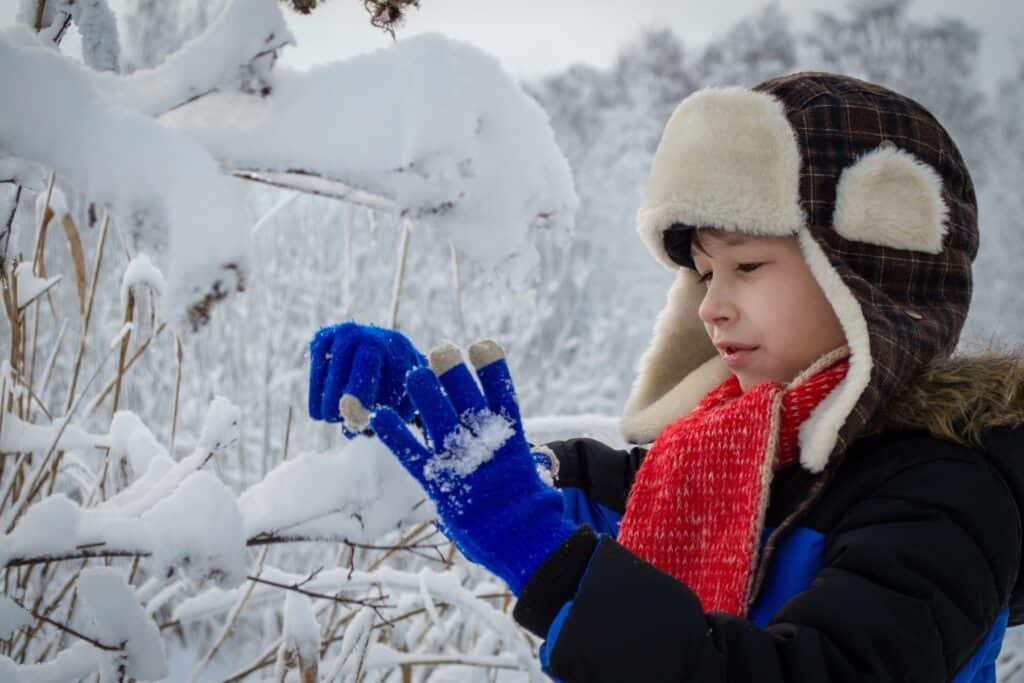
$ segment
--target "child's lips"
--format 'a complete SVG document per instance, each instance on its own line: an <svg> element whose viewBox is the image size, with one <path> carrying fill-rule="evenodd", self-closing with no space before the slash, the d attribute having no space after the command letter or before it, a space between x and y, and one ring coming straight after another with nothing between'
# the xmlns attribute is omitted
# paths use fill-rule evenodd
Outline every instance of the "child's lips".
<svg viewBox="0 0 1024 683"><path fill-rule="evenodd" d="M740 367L748 362L750 356L760 347L737 348L739 347L726 347L722 349L723 359L727 366L734 369Z"/></svg>

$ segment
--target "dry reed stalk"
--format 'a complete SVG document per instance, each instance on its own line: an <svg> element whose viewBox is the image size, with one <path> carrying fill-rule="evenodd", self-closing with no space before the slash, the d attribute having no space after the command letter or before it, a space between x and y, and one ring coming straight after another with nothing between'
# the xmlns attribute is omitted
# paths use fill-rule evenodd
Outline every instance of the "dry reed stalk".
<svg viewBox="0 0 1024 683"><path fill-rule="evenodd" d="M321 635L321 640L320 657L323 658L326 654L327 647L326 642L332 638L336 633L338 628L352 618L356 612L352 611L347 614L347 619L337 620L337 614L339 607L339 603L332 601L328 616L324 623ZM355 552L355 547L342 544L339 546L337 558L335 562L336 566L342 566L342 558L346 551L353 556Z"/></svg>
<svg viewBox="0 0 1024 683"><path fill-rule="evenodd" d="M257 584L255 581L249 581L246 590L229 612L223 627L210 651L197 663L193 670L192 679L196 679L202 670L217 653L234 627L245 606L248 602ZM256 564L255 576L260 577L267 556L271 547L267 545L262 548Z"/></svg>
<svg viewBox="0 0 1024 683"><path fill-rule="evenodd" d="M175 342L176 362L175 391L172 411L170 443L170 453L173 458L174 455L177 421L179 410L179 402L182 377L183 351L180 338L177 334L173 337Z"/></svg>
<svg viewBox="0 0 1024 683"><path fill-rule="evenodd" d="M18 384L29 400L30 405L34 402L39 409L42 410L47 417L52 417L46 408L41 398L26 382L25 378L12 368L12 378L18 380Z"/></svg>
<svg viewBox="0 0 1024 683"><path fill-rule="evenodd" d="M77 586L73 591L65 621L67 623L71 623L77 604ZM56 650L59 652L64 648L64 641L66 637L66 632L61 631L57 644Z"/></svg>
<svg viewBox="0 0 1024 683"><path fill-rule="evenodd" d="M134 581L137 573L141 558L140 556L133 557L131 568L129 573L128 582L131 585Z"/></svg>
<svg viewBox="0 0 1024 683"><path fill-rule="evenodd" d="M33 255L33 273L38 277L43 278L47 276L44 257L48 225L55 215L50 206L55 180L55 172L51 172L46 193L43 214L38 225L34 240ZM27 385L29 396L33 395L34 380L38 339L40 311L40 297L33 300L33 328L31 350L31 359L28 363L27 373L23 370L23 377L26 373L28 378ZM25 420L31 423L31 401L26 408ZM53 315L56 316L50 293L47 289L47 298ZM49 413L44 407L44 412Z"/></svg>
<svg viewBox="0 0 1024 683"><path fill-rule="evenodd" d="M10 534L17 522L41 487L43 482L43 472L47 467L66 428L70 423L72 417L81 403L84 396L100 372L106 361L114 350L110 349L101 359L96 369L87 382L81 393L73 403L61 422L60 426L37 472L36 477L29 489L29 493L21 499L21 504L6 532Z"/></svg>
<svg viewBox="0 0 1024 683"><path fill-rule="evenodd" d="M86 283L86 269L82 244L80 236L74 221L69 215L64 215L62 222L75 269L76 279L76 289L79 300L79 313L84 315Z"/></svg>
<svg viewBox="0 0 1024 683"><path fill-rule="evenodd" d="M7 413L5 408L7 401L6 397L7 393L7 384L6 377L3 377L0 387L0 435L3 431L4 415ZM7 453L0 450L0 482L3 482L4 474L6 469Z"/></svg>
<svg viewBox="0 0 1024 683"><path fill-rule="evenodd" d="M398 259L393 287L388 326L393 329L397 329L397 322L401 291L406 265L408 249L411 232L411 221L408 219L404 219Z"/></svg>
<svg viewBox="0 0 1024 683"><path fill-rule="evenodd" d="M9 355L9 362L12 368L18 368L21 351L21 316L17 306L17 279L14 275L14 267L5 272L0 283L4 307L8 318L11 332L11 341ZM4 406L7 411L13 407L13 392L12 395L12 405Z"/></svg>
<svg viewBox="0 0 1024 683"><path fill-rule="evenodd" d="M143 342L139 346L128 360L125 366L126 371L130 369L134 363L148 348L153 339L160 335L166 326L166 323L161 323L155 331ZM102 404L106 397L113 389L117 379L115 375L108 383L103 390L94 397L88 404L85 410L85 417L90 417L98 406Z"/></svg>
<svg viewBox="0 0 1024 683"><path fill-rule="evenodd" d="M433 523L431 522L423 522L418 525L408 534L402 537L397 544L393 546L380 557L375 560L366 571L371 572L375 571L385 561L402 547L410 544L414 538Z"/></svg>
<svg viewBox="0 0 1024 683"><path fill-rule="evenodd" d="M38 335L40 311L39 308L39 297L32 304L33 314L33 326L30 360L27 364L27 383L23 381L26 384L27 392L30 398L34 395L33 392L35 361L38 344ZM31 399L26 407L25 421L32 422L31 409Z"/></svg>
<svg viewBox="0 0 1024 683"><path fill-rule="evenodd" d="M22 471L26 460L30 457L31 453L27 452L19 452L13 469L13 473L5 489L2 497L0 497L0 511L3 510L9 499L14 503L19 499L20 483L19 479L23 478Z"/></svg>
<svg viewBox="0 0 1024 683"><path fill-rule="evenodd" d="M118 368L115 383L112 414L117 412L119 405L123 376L126 368L125 363L132 330L129 328L127 332L121 337L120 346ZM127 293L127 297L123 319L123 325L128 326L134 324L135 297L130 288Z"/></svg>
<svg viewBox="0 0 1024 683"><path fill-rule="evenodd" d="M85 314L83 318L83 324L70 384L65 403L65 414L70 410L74 396L83 357L86 351L89 325L92 313L104 248L109 227L110 219L109 212L106 212L102 224L95 257L89 295L87 301Z"/></svg>
<svg viewBox="0 0 1024 683"><path fill-rule="evenodd" d="M37 226L33 244L33 273L40 277L45 277L45 269L40 270L47 226L54 214L50 206L55 180L55 172L51 172L49 179L45 197L43 213Z"/></svg>
<svg viewBox="0 0 1024 683"><path fill-rule="evenodd" d="M68 320L66 317L62 323L52 350L45 366L44 373L40 389L40 393L44 393L49 383L55 363L57 355L62 345L67 328Z"/></svg>

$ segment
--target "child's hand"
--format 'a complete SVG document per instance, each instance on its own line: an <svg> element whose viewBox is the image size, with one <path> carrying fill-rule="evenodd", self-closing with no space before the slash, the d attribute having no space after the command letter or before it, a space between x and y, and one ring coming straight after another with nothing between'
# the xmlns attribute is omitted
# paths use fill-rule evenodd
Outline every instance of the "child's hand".
<svg viewBox="0 0 1024 683"><path fill-rule="evenodd" d="M512 381L501 348L490 340L472 345L469 350L483 393L454 347L446 346L431 352L431 364L441 376L426 368L411 370L405 384L425 429L426 446L415 437L399 414L385 407L374 412L371 427L434 501L446 533L469 559L483 565L507 582L517 596L548 555L575 531L562 517L562 495L541 480L523 432Z"/></svg>
<svg viewBox="0 0 1024 683"><path fill-rule="evenodd" d="M414 410L406 393L404 383L406 374L412 369L425 366L427 361L405 336L393 330L349 322L323 328L316 333L310 343L309 415L314 419L343 423L343 432L350 437L367 428L371 411L380 406L390 406L407 421L413 418Z"/></svg>

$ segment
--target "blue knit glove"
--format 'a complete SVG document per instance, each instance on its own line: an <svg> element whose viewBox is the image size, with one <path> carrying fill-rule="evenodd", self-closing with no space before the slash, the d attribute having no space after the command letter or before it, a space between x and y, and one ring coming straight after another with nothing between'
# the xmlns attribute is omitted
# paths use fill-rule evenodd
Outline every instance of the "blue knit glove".
<svg viewBox="0 0 1024 683"><path fill-rule="evenodd" d="M505 581L517 596L545 559L574 532L574 527L562 518L562 495L542 481L524 434L511 378L501 347L490 340L471 345L469 354L481 386L482 393L455 347L448 345L430 352L432 370L424 368L411 371L405 382L425 430L426 446L415 437L399 414L388 408L377 409L370 422L373 429L435 503L444 531L467 558L487 568Z"/></svg>
<svg viewBox="0 0 1024 683"><path fill-rule="evenodd" d="M320 329L310 342L309 414L314 419L343 423L343 432L350 438L367 428L371 410L379 406L392 406L405 421L412 420L414 409L405 390L404 379L410 369L426 366L427 360L404 335L394 330L348 322Z"/></svg>

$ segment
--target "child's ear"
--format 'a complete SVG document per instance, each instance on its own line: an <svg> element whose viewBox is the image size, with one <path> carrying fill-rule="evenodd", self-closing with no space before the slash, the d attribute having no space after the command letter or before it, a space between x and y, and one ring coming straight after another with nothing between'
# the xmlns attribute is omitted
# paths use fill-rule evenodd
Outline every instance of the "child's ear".
<svg viewBox="0 0 1024 683"><path fill-rule="evenodd" d="M845 239L895 248L936 254L941 252L948 210L942 198L942 182L937 172L930 166L887 140L842 171L837 187L833 227Z"/></svg>

